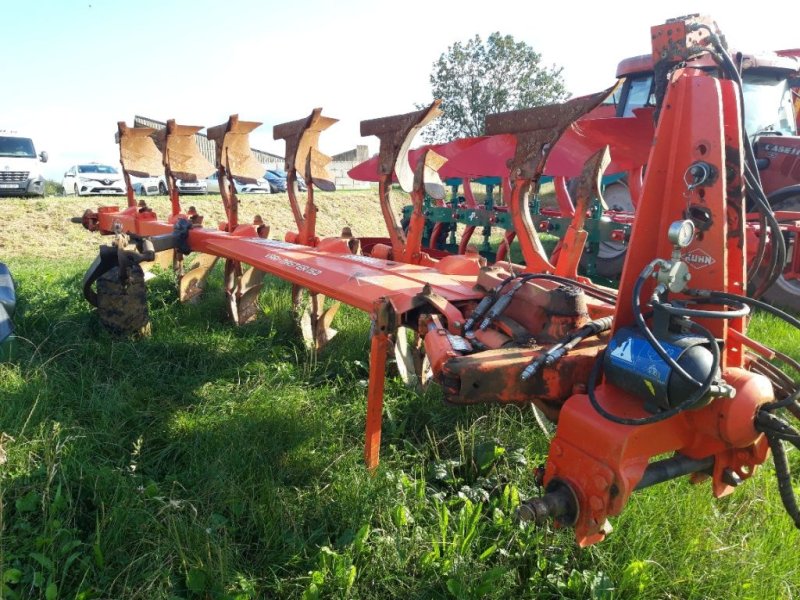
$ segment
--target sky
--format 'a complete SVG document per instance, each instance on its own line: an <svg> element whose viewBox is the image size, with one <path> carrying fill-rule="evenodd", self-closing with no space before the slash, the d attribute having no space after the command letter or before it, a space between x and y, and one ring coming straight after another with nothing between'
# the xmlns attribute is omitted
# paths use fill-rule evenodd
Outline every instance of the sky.
<svg viewBox="0 0 800 600"><path fill-rule="evenodd" d="M530 44L542 57L543 64L561 66L567 88L574 96L592 93L613 84L617 62L626 57L650 52L650 26L680 15L700 12L714 17L732 46L749 51L800 47L800 36L791 3L766 1L755 5L721 0L652 2L521 2L508 0L420 1L382 2L378 0L216 0L0 0L3 23L0 39L0 127L32 135L38 151L50 152L44 175L59 181L69 165L91 161L119 164L118 150L113 140L118 120L131 124L136 114L164 121L174 117L179 124L211 126L224 122L231 113L264 124L251 134L251 146L283 155L283 143L272 141L272 125L307 116L315 106L341 121L321 135L321 151L332 155L366 142L376 152L377 139L359 137L359 121L414 110L415 104L431 101L429 77L434 62L452 43L498 31Z"/></svg>

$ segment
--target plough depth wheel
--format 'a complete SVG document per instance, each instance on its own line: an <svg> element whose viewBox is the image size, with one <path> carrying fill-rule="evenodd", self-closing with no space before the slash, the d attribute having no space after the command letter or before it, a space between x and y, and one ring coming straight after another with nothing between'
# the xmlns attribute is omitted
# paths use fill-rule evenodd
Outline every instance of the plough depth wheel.
<svg viewBox="0 0 800 600"><path fill-rule="evenodd" d="M120 335L148 335L150 331L150 326L143 269L138 265L134 265L129 268L129 274L127 283L123 283L120 279L120 271L117 266L101 276L96 282L97 294L97 311L99 319L103 326L113 333Z"/></svg>

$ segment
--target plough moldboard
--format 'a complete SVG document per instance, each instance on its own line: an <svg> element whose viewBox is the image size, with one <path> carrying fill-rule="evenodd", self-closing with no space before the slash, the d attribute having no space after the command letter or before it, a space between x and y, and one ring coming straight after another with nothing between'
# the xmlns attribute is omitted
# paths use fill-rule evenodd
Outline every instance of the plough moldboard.
<svg viewBox="0 0 800 600"><path fill-rule="evenodd" d="M174 181L210 171L191 140L198 128L169 123L162 132L118 125L120 156L125 174L167 174L172 213L161 219L129 190L127 208L102 207L78 219L89 229L114 236L87 273L83 292L105 323L118 332L137 332L147 327L146 285L141 265L156 260L172 266L179 278L181 301L197 301L215 261L224 260L224 285L232 320L241 324L258 317L256 300L267 273L289 282L305 341L318 351L334 336L333 319L340 302L366 312L372 319L365 448L367 468L378 467L386 357L394 349L403 378L414 385L435 379L449 404L532 403L558 426L540 479L545 493L522 504L519 518L574 527L581 546L602 540L608 531L607 517L619 514L635 490L688 474L694 482L710 480L714 496L728 494L773 452L782 499L795 524L800 524L782 441L799 442L800 435L778 412L800 413L796 385L769 361L775 358L797 364L746 337L749 308L764 308L800 327L798 320L746 296L746 239L743 196L759 192L747 173L754 158L743 141L737 79L678 66L699 53L712 53L724 65L730 60L711 21L694 17L653 28L654 52L668 78L619 291L599 287L577 273L586 237L585 216L611 154L602 147L583 165L572 217L557 258L546 255L530 215L529 198L541 179L550 150L575 121L599 104L605 92L554 105L487 116L486 131L513 144L513 155L506 166L510 189L507 211L520 245L525 265L501 261L489 266L476 250L436 257L422 247L425 197L443 198L445 188L438 173L448 161L432 147L408 157L414 134L439 113L438 102L416 112L362 122L362 134L378 136L377 179L387 241L360 240L347 231L337 238L316 235L314 189L333 190L326 167L330 159L318 150L319 135L336 122L316 109L306 118L273 127L274 138L285 140L290 206L297 228L276 241L261 216L241 223L233 180L255 180L261 169L250 154L248 135L258 124L233 117L207 131L216 145L216 164L227 221L211 229L195 211L182 209ZM389 198L394 176L411 197L413 207L406 227L401 226ZM299 172L309 184L303 209L295 183ZM717 176L689 177L700 172Z"/></svg>

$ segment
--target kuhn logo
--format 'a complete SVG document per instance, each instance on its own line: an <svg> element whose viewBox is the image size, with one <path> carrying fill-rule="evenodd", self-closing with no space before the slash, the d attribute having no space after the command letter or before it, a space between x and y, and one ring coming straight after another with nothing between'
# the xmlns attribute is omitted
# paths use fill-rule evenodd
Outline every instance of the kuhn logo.
<svg viewBox="0 0 800 600"><path fill-rule="evenodd" d="M713 264L717 261L706 252L700 249L696 249L682 256L682 260L689 264L692 268L699 269Z"/></svg>

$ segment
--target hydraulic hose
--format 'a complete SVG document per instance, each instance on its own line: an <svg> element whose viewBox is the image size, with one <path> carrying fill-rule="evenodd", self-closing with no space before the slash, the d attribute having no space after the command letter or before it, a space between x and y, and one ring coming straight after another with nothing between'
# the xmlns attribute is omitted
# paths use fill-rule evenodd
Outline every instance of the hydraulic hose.
<svg viewBox="0 0 800 600"><path fill-rule="evenodd" d="M611 328L613 321L613 317L608 316L590 322L578 329L568 334L557 343L544 352L538 357L531 361L527 367L523 370L520 377L524 381L529 379L533 376L544 366L548 366L552 365L581 342L589 337L596 335Z"/></svg>
<svg viewBox="0 0 800 600"><path fill-rule="evenodd" d="M797 417L800 412L798 404L800 397L800 388L793 389L783 399L763 405L756 414L755 425L757 430L763 432L772 452L779 492L783 506L797 528L800 528L800 508L792 485L790 468L783 442L788 441L800 450L800 432L774 413L781 408L786 408ZM725 292L719 292L708 290L686 290L687 294L706 299L712 302L733 300L765 311L783 320L794 327L800 330L800 320L777 308L760 300ZM798 363L792 359L784 356L784 362L797 370ZM769 367L764 370L776 369L768 362ZM781 377L781 382L788 378Z"/></svg>
<svg viewBox="0 0 800 600"><path fill-rule="evenodd" d="M491 290L481 301L465 323L465 334L472 330L479 319L483 319L480 323L480 329L485 330L491 322L503 313L510 303L514 295L526 282L537 279L542 280L552 281L580 288L588 295L601 301L611 304L615 304L617 300L616 295L597 288L593 286L564 277L543 273L528 273L509 276ZM505 294L498 296L506 286L516 280L514 286Z"/></svg>
<svg viewBox="0 0 800 600"><path fill-rule="evenodd" d="M753 201L760 215L760 223L767 221L772 241L773 250L770 256L770 264L763 279L753 293L754 297L759 298L781 276L786 260L786 244L763 188L752 142L747 133L745 120L743 82L739 70L717 34L709 26L701 24L697 27L707 30L715 51L709 52L719 64L724 76L736 83L741 107L740 119L745 171L744 181L748 195ZM749 281L753 282L758 275L766 249L766 227L762 227L757 254L748 276Z"/></svg>
<svg viewBox="0 0 800 600"><path fill-rule="evenodd" d="M769 446L772 451L779 493L785 509L797 528L800 529L800 508L798 506L791 479L791 474L787 456L780 437L776 435L767 433L766 436Z"/></svg>

